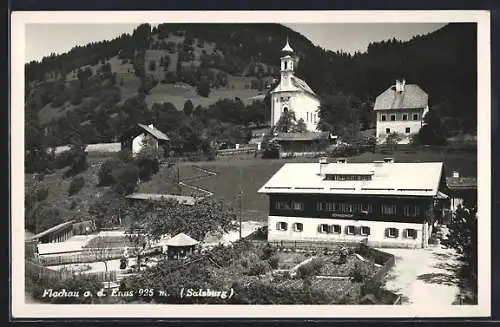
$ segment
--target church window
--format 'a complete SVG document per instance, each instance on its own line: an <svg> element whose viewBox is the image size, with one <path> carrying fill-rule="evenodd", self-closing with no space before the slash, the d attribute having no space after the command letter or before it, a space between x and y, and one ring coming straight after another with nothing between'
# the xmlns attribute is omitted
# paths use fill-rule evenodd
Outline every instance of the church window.
<svg viewBox="0 0 500 327"><path fill-rule="evenodd" d="M287 63L285 60L284 64L284 68L286 71L287 67Z"/></svg>

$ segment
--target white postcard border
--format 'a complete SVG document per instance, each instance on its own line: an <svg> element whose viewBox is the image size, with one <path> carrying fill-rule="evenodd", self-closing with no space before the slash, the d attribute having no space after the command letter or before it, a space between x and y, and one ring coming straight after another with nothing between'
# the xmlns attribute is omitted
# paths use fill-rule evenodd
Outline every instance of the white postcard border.
<svg viewBox="0 0 500 327"><path fill-rule="evenodd" d="M165 12L159 11L109 12L13 12L11 16L11 112L11 206L12 274L11 278L12 292L12 318L102 318L106 317L125 318L183 318L221 317L234 318L342 318L397 317L401 318L418 317L470 317L489 316L491 311L491 170L491 124L490 15L488 11L450 11L233 11L187 11ZM478 181L478 237L479 241L478 266L478 306L452 306L440 308L424 308L407 305L400 306L298 305L153 305L146 304L114 305L72 305L26 304L24 280L24 80L25 24L32 23L68 24L81 23L146 23L177 22L225 22L232 23L255 22L294 23L374 23L477 22L478 30Z"/></svg>

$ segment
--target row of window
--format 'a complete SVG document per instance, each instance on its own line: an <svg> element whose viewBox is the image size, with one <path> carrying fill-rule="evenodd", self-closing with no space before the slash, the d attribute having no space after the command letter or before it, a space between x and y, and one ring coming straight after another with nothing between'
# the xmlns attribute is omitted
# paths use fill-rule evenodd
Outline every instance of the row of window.
<svg viewBox="0 0 500 327"><path fill-rule="evenodd" d="M406 127L405 129L405 133L407 134L411 133L411 129L410 127ZM391 129L390 128L386 128L386 134L390 134L391 133Z"/></svg>
<svg viewBox="0 0 500 327"><path fill-rule="evenodd" d="M348 225L344 227L344 235L353 235L370 236L370 227L366 226L358 226ZM323 234L334 234L338 235L342 234L342 226L338 225L318 224L318 233ZM417 239L418 231L414 229L403 229L403 238L410 239ZM390 238L399 238L399 229L390 227L385 229L385 237ZM288 222L278 222L276 225L276 229L279 231L288 231ZM304 228L303 223L293 223L292 228L294 232L302 232Z"/></svg>
<svg viewBox="0 0 500 327"><path fill-rule="evenodd" d="M316 208L318 212L327 212L350 213L374 213L374 205L367 203L354 203L332 202L317 202L317 206ZM276 210L287 210L304 211L304 202L293 200L278 200L276 203ZM403 205L403 212L404 216L408 216L417 217L422 213L419 205ZM389 215L395 215L397 211L397 204L381 204L381 210L382 214Z"/></svg>
<svg viewBox="0 0 500 327"><path fill-rule="evenodd" d="M309 122L313 123L317 123L317 113L311 113L307 112L306 115L306 121Z"/></svg>
<svg viewBox="0 0 500 327"><path fill-rule="evenodd" d="M325 180L340 181L361 181L372 180L372 176L370 175L357 175L337 174L327 174L326 173Z"/></svg>
<svg viewBox="0 0 500 327"><path fill-rule="evenodd" d="M409 115L405 114L403 114L401 118L402 118L403 121L405 121L409 120ZM394 114L389 116L391 122L392 121L396 121L396 115ZM419 120L419 114L413 114L412 118L416 121ZM382 114L380 119L382 120L380 121L385 121L387 120L387 116L383 114Z"/></svg>

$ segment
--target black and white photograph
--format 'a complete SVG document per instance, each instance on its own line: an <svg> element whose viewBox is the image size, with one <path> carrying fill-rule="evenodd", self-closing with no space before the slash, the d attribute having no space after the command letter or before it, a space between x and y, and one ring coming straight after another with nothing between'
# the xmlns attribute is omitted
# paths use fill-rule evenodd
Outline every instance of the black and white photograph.
<svg viewBox="0 0 500 327"><path fill-rule="evenodd" d="M241 317L478 317L490 315L490 173L490 14L478 11L408 12L197 12L20 12L12 14L12 89L11 102L12 218L12 317Z"/></svg>

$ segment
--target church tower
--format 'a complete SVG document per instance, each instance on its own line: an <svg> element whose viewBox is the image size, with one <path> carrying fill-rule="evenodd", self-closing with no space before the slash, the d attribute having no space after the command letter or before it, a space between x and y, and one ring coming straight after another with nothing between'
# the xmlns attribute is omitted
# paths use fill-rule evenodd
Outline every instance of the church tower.
<svg viewBox="0 0 500 327"><path fill-rule="evenodd" d="M283 56L281 58L281 82L284 87L290 87L291 83L291 76L293 75L294 67L294 57L293 59L294 52L289 43L288 37L285 45L282 49Z"/></svg>

